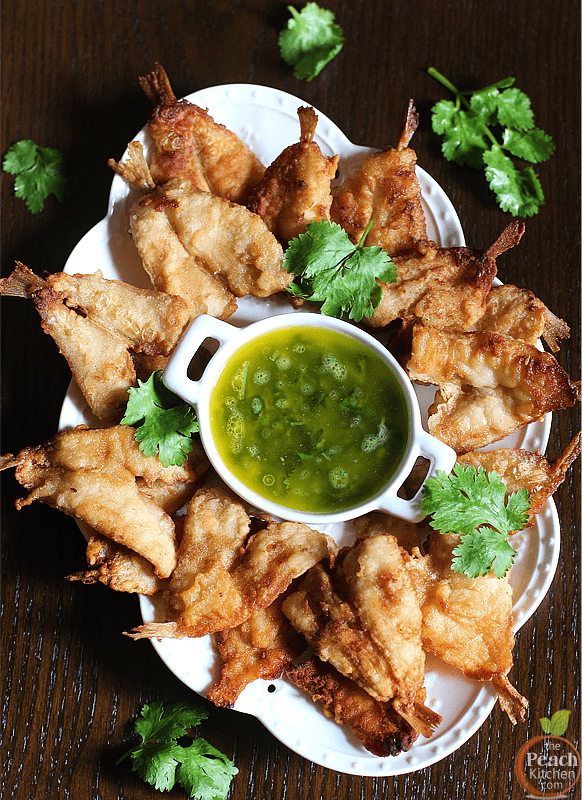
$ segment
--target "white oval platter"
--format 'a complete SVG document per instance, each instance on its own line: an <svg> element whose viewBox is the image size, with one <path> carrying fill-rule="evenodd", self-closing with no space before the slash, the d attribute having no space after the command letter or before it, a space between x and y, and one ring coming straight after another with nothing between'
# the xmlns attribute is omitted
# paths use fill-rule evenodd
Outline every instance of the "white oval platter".
<svg viewBox="0 0 582 800"><path fill-rule="evenodd" d="M418 740L410 751L391 758L378 758L364 749L349 731L326 718L319 707L284 679L254 682L243 691L233 709L256 716L283 744L307 759L338 772L367 776L391 776L420 770L448 756L470 738L486 720L497 699L491 685L466 679L458 671L429 656L426 671L427 705L442 715L443 721L432 737ZM243 139L266 166L285 148L299 139L298 108L307 103L287 93L267 87L248 84L231 84L207 88L188 95L186 99L208 110L211 115ZM128 231L128 210L138 195L117 175L113 178L107 216L82 238L65 263L66 273L92 273L99 269L105 277L118 279L147 288L150 284ZM532 615L548 591L557 566L560 546L559 522L554 503L550 500L536 519L536 525L512 538L518 554L510 579L514 592L514 625L516 631ZM198 639L152 640L153 647L170 670L192 690L204 696L219 676L220 660L210 636ZM444 247L465 245L462 228L454 207L440 186L421 167L417 167L429 237ZM315 138L325 156L340 154L339 180L358 166L372 149L352 144L332 121L316 109L318 120ZM297 313L284 300L244 297L229 322L240 327L275 313ZM494 445L544 451L550 434L550 415ZM76 386L72 383L63 404L59 425L60 429L83 423L96 424ZM163 600L139 597L143 621L165 618ZM321 527L341 544L351 541L351 523ZM418 387L419 401L425 413L434 391ZM148 147L148 135L144 127L135 138Z"/></svg>

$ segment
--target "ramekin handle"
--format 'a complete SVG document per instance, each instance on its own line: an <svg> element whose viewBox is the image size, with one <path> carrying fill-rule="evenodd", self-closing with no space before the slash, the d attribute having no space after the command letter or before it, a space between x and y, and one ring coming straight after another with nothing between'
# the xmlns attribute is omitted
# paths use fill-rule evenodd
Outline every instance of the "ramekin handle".
<svg viewBox="0 0 582 800"><path fill-rule="evenodd" d="M457 455L453 449L423 430L418 430L415 441L415 459L421 455L430 461L428 472L425 479L434 477L438 471L450 472L455 464ZM401 485L389 487L378 499L376 509L413 523L420 522L425 516L421 509L422 499L422 485L412 499L406 499L399 497L397 493Z"/></svg>
<svg viewBox="0 0 582 800"><path fill-rule="evenodd" d="M169 389L192 405L196 406L198 402L201 380L193 380L188 377L188 369L191 362L200 347L206 339L211 338L219 342L219 348L240 333L239 329L232 325L208 315L200 315L194 319L181 339L164 368L163 375L164 383Z"/></svg>

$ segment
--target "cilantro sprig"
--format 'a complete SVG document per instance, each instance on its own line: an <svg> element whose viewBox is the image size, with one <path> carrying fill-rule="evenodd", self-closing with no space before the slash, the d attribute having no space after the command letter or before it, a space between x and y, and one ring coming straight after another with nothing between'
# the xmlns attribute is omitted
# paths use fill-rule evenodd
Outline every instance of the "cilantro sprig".
<svg viewBox="0 0 582 800"><path fill-rule="evenodd" d="M278 42L281 56L289 65L294 67L294 74L296 78L310 81L318 75L321 71L342 49L344 42L343 30L334 21L335 16L332 11L320 8L315 2L308 2L300 12L291 6L287 6L291 16L286 27L279 35Z"/></svg>
<svg viewBox="0 0 582 800"><path fill-rule="evenodd" d="M363 317L370 317L381 300L382 290L377 281L396 282L396 268L386 252L377 246L365 247L364 243L372 221L366 228L358 244L354 245L344 230L338 224L322 220L308 224L306 232L291 240L285 253L284 266L297 279L287 288L291 294L314 303L321 303L320 312L325 315L339 317L345 314L358 323Z"/></svg>
<svg viewBox="0 0 582 800"><path fill-rule="evenodd" d="M239 772L231 760L201 737L197 737L188 745L179 744L177 740L183 737L209 715L204 709L182 703L168 704L166 708L161 701L157 701L144 706L135 724L135 731L142 739L141 743L127 751L116 763L121 763L126 757L131 757L133 768L142 779L161 791L170 790L177 783L185 789L192 800L224 800L233 778Z"/></svg>
<svg viewBox="0 0 582 800"><path fill-rule="evenodd" d="M442 533L455 533L461 536L460 543L453 551L452 569L471 578L487 574L490 570L499 578L504 577L513 564L516 552L508 541L508 535L523 528L527 524L531 497L525 488L508 494L507 488L494 470L488 473L482 468L457 463L450 474L438 470L435 477L427 479L423 486L422 510L429 516L429 525Z"/></svg>
<svg viewBox="0 0 582 800"><path fill-rule="evenodd" d="M183 464L193 447L191 435L199 430L197 418L192 408L184 403L163 384L161 372L156 371L144 382L138 380L138 386L129 389L129 397L125 413L120 424L136 427L135 438L140 444L140 450L147 456L157 456L164 466Z"/></svg>
<svg viewBox="0 0 582 800"><path fill-rule="evenodd" d="M461 92L451 82L431 66L427 72L455 95L454 101L441 100L432 107L432 125L434 132L442 136L442 152L447 159L461 164L484 169L486 178L501 208L515 216L527 217L536 214L545 200L539 179L531 165L546 161L554 151L554 145L550 136L535 126L530 97L513 86L515 78L509 77L484 88L470 92ZM513 157L530 164L520 169L515 165Z"/></svg>
<svg viewBox="0 0 582 800"><path fill-rule="evenodd" d="M14 189L16 197L24 199L29 210L34 213L41 211L47 197L51 194L55 195L59 201L63 200L66 181L62 171L63 154L55 148L41 147L30 140L22 140L12 145L5 155L3 162L3 170L15 176Z"/></svg>

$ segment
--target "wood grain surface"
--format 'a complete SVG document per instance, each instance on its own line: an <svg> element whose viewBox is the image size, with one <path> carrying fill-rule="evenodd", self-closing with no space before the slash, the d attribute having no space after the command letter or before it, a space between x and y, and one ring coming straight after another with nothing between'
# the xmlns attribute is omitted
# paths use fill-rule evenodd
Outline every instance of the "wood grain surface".
<svg viewBox="0 0 582 800"><path fill-rule="evenodd" d="M178 97L217 83L252 83L272 86L298 96L333 119L353 142L378 147L394 144L408 98L414 97L422 120L413 142L420 163L443 187L457 209L469 245L486 248L512 219L497 207L481 173L446 161L430 125L430 107L448 93L426 73L434 65L462 89L479 88L509 75L531 97L537 124L553 137L556 153L537 170L547 199L539 214L527 220L526 234L517 249L499 259L499 279L529 288L571 327L572 334L556 357L574 380L580 380L580 88L579 4L570 0L487 0L334 0L321 3L334 11L347 39L342 53L312 82L298 81L279 57L276 37L288 18L287 3L270 0L116 0L23 0L3 3L2 90L2 154L17 140L28 139L63 151L69 192L63 204L51 197L41 213L31 214L14 194L12 177L2 174L2 275L8 275L17 259L36 271L60 271L77 241L105 215L112 176L106 159L121 158L127 143L144 124L151 108L137 81L159 61L164 65ZM164 666L149 642L134 642L120 633L139 622L138 598L64 580L84 564L84 543L73 520L39 503L16 513L13 501L23 493L10 471L2 475L2 797L20 800L148 800L159 795L134 775L128 762L115 763L132 740L133 720L144 702L192 700L192 693ZM239 771L228 797L262 800L322 800L523 798L513 767L518 749L540 730L539 719L563 708L572 711L567 736L580 749L580 468L577 462L555 496L562 527L562 554L554 582L536 614L518 633L511 681L530 701L528 722L513 727L497 706L477 733L451 756L424 770L396 777L374 778L338 774L303 759L282 745L254 717L212 708L200 734L233 758ZM45 441L55 432L70 373L52 340L42 332L35 309L26 301L4 298L2 302L2 454ZM579 408L554 415L548 455L559 454L579 428ZM185 797L177 788L163 797Z"/></svg>

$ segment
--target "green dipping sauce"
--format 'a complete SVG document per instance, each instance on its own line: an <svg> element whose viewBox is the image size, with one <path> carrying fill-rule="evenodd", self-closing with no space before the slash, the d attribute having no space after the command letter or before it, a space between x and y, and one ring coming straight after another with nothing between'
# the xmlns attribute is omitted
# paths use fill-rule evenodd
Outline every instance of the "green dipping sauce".
<svg viewBox="0 0 582 800"><path fill-rule="evenodd" d="M210 407L211 432L220 456L233 474L250 489L268 500L295 510L317 513L341 511L364 501L379 491L394 473L404 453L408 438L408 415L405 395L388 366L365 344L339 332L313 327L289 327L265 333L238 349L223 369L211 394Z"/></svg>

